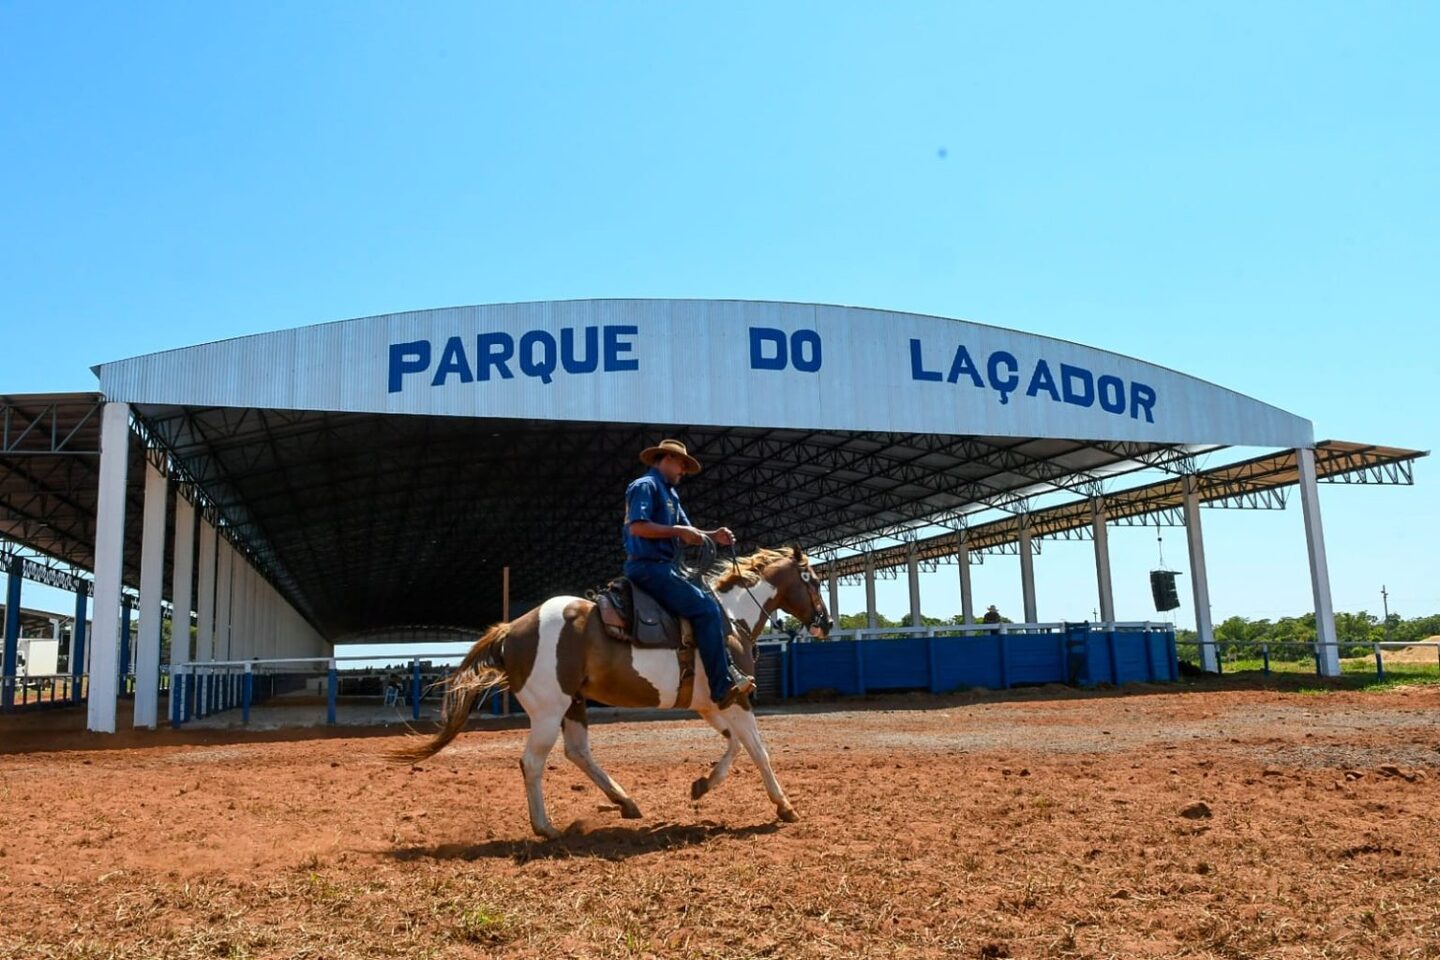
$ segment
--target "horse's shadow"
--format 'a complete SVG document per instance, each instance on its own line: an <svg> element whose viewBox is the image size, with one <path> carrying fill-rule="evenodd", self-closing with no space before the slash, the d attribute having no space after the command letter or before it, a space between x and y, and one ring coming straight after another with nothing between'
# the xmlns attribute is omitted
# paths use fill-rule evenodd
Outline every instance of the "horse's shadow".
<svg viewBox="0 0 1440 960"><path fill-rule="evenodd" d="M700 844L718 837L740 838L775 833L780 827L774 822L732 827L710 821L686 824L663 823L650 827L609 826L590 828L586 820L575 822L560 838L553 840L493 840L476 844L454 843L395 848L384 854L398 861L441 860L471 860L505 857L520 862L539 859L594 858L621 860L644 854Z"/></svg>

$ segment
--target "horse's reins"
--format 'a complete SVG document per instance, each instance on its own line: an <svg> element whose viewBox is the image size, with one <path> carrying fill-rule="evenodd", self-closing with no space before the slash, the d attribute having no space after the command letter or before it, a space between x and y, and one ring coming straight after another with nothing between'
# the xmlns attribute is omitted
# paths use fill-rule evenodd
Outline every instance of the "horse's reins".
<svg viewBox="0 0 1440 960"><path fill-rule="evenodd" d="M772 628L777 632L783 632L783 625L774 611L767 610L765 604L756 598L747 579L741 570L738 560L738 556L732 539L729 548L734 570L746 592L756 604L761 614L761 618L751 630L750 642L754 643L762 625L768 619Z"/></svg>

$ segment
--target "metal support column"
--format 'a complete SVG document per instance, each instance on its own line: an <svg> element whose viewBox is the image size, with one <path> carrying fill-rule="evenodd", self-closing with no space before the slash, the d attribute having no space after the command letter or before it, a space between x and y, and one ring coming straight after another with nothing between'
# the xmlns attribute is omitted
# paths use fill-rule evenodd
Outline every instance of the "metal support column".
<svg viewBox="0 0 1440 960"><path fill-rule="evenodd" d="M1032 541L1028 515L1023 515L1020 520L1018 548L1021 568L1022 592L1025 623L1030 624L1038 622L1033 563Z"/></svg>
<svg viewBox="0 0 1440 960"><path fill-rule="evenodd" d="M838 625L840 621L839 598L839 576L832 572L828 578L828 601L829 607L828 611L834 622Z"/></svg>
<svg viewBox="0 0 1440 960"><path fill-rule="evenodd" d="M907 553L907 571L909 591L910 613L910 625L916 627L922 626L923 620L923 615L921 607L920 586L917 550L915 542L911 541L908 546Z"/></svg>
<svg viewBox="0 0 1440 960"><path fill-rule="evenodd" d="M184 719L182 706L184 698L181 679L186 673L184 668L191 660L191 646L190 625L192 604L195 545L195 507L184 495L177 495L175 503L175 531L172 566L172 607L170 657L170 714L173 723Z"/></svg>
<svg viewBox="0 0 1440 960"><path fill-rule="evenodd" d="M1325 676L1340 676L1340 668L1328 569L1328 563L1320 508L1314 450L1310 447L1296 450L1303 518L1305 526L1316 621L1317 661L1319 672Z"/></svg>
<svg viewBox="0 0 1440 960"><path fill-rule="evenodd" d="M867 551L865 554L864 567L867 621L867 628L874 630L877 626L875 568L872 554Z"/></svg>
<svg viewBox="0 0 1440 960"><path fill-rule="evenodd" d="M1204 546L1199 506L1198 481L1194 474L1183 477L1184 489L1184 512L1189 552L1197 641L1200 646L1202 670L1218 673L1220 668L1212 627Z"/></svg>
<svg viewBox="0 0 1440 960"><path fill-rule="evenodd" d="M970 566L970 553L967 539L963 531L957 536L957 547L956 551L961 601L962 623L971 624L975 623L973 597L973 590Z"/></svg>
<svg viewBox="0 0 1440 960"><path fill-rule="evenodd" d="M141 577L135 668L135 688L133 725L138 728L156 728L158 721L158 707L163 581L168 511L169 483L165 473L146 461L142 530Z"/></svg>
<svg viewBox="0 0 1440 960"><path fill-rule="evenodd" d="M1105 623L1113 623L1115 618L1110 558L1108 546L1108 521L1104 500L1098 497L1090 501L1092 513L1092 529L1097 579L1100 620Z"/></svg>
<svg viewBox="0 0 1440 960"><path fill-rule="evenodd" d="M3 670L0 674L0 710L8 712L13 708L18 674L18 643L20 631L20 622L24 560L20 555L15 554L10 557L7 570L6 603L3 637Z"/></svg>
<svg viewBox="0 0 1440 960"><path fill-rule="evenodd" d="M97 732L115 733L116 727L120 623L127 478L130 436L128 403L111 402L105 405L102 412L100 473L99 477L95 549L95 587L89 692L87 714L87 729Z"/></svg>
<svg viewBox="0 0 1440 960"><path fill-rule="evenodd" d="M217 568L215 612L214 658L220 660L231 660L232 590L235 552L225 537L220 537L217 541Z"/></svg>

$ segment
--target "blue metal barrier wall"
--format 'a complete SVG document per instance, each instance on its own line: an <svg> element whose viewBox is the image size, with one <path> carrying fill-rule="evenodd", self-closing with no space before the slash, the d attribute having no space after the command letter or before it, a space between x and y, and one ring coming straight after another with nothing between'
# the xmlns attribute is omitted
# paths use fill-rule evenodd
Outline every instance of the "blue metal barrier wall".
<svg viewBox="0 0 1440 960"><path fill-rule="evenodd" d="M844 696L878 692L925 691L940 693L975 687L1003 689L1018 685L1056 683L1084 686L1179 680L1174 634L1170 629L1102 629L1080 624L1049 632L849 640L760 644L761 663L778 660L779 698L799 697L816 690L832 690Z"/></svg>

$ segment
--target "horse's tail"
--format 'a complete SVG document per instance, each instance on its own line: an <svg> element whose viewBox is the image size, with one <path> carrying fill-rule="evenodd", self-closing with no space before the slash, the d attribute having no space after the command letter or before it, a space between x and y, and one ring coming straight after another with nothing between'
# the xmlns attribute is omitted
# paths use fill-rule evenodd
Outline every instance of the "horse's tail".
<svg viewBox="0 0 1440 960"><path fill-rule="evenodd" d="M456 670L444 683L440 730L427 741L394 749L387 754L391 761L415 763L433 756L444 748L461 732L478 698L488 691L504 687L508 682L508 676L497 655L497 648L510 633L511 623L502 623L494 626L478 639Z"/></svg>

